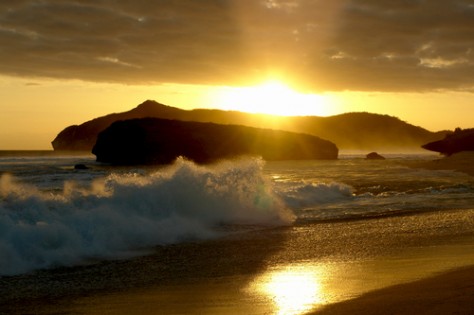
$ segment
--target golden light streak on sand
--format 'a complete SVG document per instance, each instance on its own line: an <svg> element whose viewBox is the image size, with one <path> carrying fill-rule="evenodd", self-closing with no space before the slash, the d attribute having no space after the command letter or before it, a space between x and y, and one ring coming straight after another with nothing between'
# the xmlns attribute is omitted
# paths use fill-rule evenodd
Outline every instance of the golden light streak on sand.
<svg viewBox="0 0 474 315"><path fill-rule="evenodd" d="M249 291L253 291L261 294L273 302L275 309L275 314L282 315L294 315L303 314L313 309L317 306L325 303L327 299L325 289L323 285L323 279L327 270L323 267L307 264L295 264L274 269L269 271L258 278L249 286Z"/></svg>

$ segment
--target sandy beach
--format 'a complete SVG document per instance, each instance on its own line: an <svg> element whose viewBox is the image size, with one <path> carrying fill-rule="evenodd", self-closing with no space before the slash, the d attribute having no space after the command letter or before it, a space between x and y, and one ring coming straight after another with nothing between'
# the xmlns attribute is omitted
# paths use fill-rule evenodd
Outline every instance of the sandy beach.
<svg viewBox="0 0 474 315"><path fill-rule="evenodd" d="M405 216L348 222L331 222L279 228L233 236L226 239L161 247L149 255L129 260L104 262L84 266L36 272L28 275L1 278L1 294L1 314L249 314L358 314L470 314L474 309L470 298L474 292L474 267L465 267L474 264L474 235L466 222L474 213L458 212L447 213L426 213L415 217ZM433 234L425 228L438 222L451 227L444 232ZM379 230L383 225L385 232L381 234Z"/></svg>

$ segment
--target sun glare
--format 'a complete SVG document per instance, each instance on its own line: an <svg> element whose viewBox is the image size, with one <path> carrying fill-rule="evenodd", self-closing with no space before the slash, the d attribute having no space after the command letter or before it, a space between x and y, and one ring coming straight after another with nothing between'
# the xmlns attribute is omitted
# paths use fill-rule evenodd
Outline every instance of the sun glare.
<svg viewBox="0 0 474 315"><path fill-rule="evenodd" d="M306 94L297 92L278 80L271 80L259 85L250 87L226 87L221 89L215 99L215 106L221 109L228 110L234 110L255 113L259 113L286 116L302 116L306 115L327 116L331 114L330 106L330 102L326 96L315 94Z"/></svg>
<svg viewBox="0 0 474 315"><path fill-rule="evenodd" d="M275 314L286 315L298 315L303 314L326 302L325 291L322 282L325 275L324 269L303 265L291 265L270 271L259 278L252 284L250 290L259 292L273 301L275 310Z"/></svg>

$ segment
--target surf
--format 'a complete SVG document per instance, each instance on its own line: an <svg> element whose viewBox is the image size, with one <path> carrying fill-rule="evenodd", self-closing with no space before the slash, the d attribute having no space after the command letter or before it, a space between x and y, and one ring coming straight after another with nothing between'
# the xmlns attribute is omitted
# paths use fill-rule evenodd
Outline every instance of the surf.
<svg viewBox="0 0 474 315"><path fill-rule="evenodd" d="M260 159L250 159L224 162L210 166L200 166L183 159L179 159L172 165L150 173L113 173L103 178L94 179L87 187L67 180L61 192L43 191L34 186L19 181L11 175L1 175L0 184L0 275L14 275L39 269L75 265L103 259L119 259L141 255L154 246L219 237L225 232L217 227L228 224L270 226L290 224L295 216L273 191L271 182L263 173L264 162Z"/></svg>

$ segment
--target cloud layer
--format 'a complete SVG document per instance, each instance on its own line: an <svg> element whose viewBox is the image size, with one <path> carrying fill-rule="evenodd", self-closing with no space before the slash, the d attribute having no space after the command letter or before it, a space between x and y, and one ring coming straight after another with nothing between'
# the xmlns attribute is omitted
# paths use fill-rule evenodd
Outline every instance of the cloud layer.
<svg viewBox="0 0 474 315"><path fill-rule="evenodd" d="M469 90L474 86L474 0L336 0L332 1L304 0L182 0L178 1L114 0L19 0L0 2L0 74L30 77L73 78L85 80L142 84L166 82L239 85L262 79L270 73L278 73L304 88L315 90L425 91L438 89Z"/></svg>

